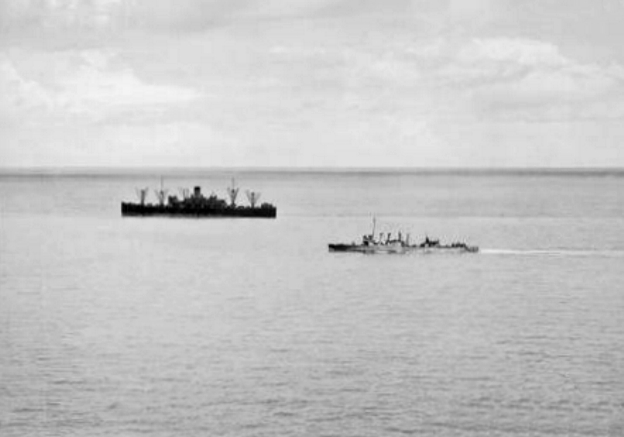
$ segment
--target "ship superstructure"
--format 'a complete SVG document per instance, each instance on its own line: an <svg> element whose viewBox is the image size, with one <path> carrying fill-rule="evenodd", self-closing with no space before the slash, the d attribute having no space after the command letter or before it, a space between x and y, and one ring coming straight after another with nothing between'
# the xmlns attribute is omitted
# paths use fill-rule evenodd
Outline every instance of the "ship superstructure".
<svg viewBox="0 0 624 437"><path fill-rule="evenodd" d="M335 252L382 253L399 253L426 252L459 252L476 253L480 249L476 246L468 245L462 242L455 242L448 244L441 244L439 240L435 240L431 239L427 236L421 243L414 244L410 243L410 234L403 235L400 231L394 238L390 231L386 234L380 233L378 238L376 238L375 231L376 222L373 218L373 231L369 234L363 235L361 243L331 243L328 245L329 251Z"/></svg>
<svg viewBox="0 0 624 437"><path fill-rule="evenodd" d="M137 196L140 203L121 202L121 212L123 216L178 216L201 217L230 217L253 218L275 218L277 214L277 208L269 203L257 204L261 193L248 191L249 205L238 205L236 201L239 190L232 179L232 186L227 189L229 201L221 198L213 193L206 197L202 192L200 186L195 186L192 191L187 188L179 188L179 195L168 195L168 190L164 188L161 179L161 188L155 191L157 203L147 203L147 196L149 192L148 188L137 189Z"/></svg>

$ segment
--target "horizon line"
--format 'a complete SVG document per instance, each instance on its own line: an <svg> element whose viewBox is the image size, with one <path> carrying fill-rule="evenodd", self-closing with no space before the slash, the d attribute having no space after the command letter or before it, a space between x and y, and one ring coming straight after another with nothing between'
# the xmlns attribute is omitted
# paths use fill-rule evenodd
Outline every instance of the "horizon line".
<svg viewBox="0 0 624 437"><path fill-rule="evenodd" d="M220 173L224 172L271 173L393 173L513 173L601 173L609 172L616 173L624 172L624 167L556 167L552 166L528 167L508 167L504 166L496 167L396 167L351 167L329 166L209 166L190 167L180 166L120 166L116 167L110 166L0 166L0 176L25 175L56 176L155 174L178 174L184 172L192 173L203 172L211 172Z"/></svg>

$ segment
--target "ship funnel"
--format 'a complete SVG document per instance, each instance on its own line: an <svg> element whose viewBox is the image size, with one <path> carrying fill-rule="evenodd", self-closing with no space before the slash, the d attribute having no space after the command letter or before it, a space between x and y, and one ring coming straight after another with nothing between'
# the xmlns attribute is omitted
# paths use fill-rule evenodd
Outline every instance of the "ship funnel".
<svg viewBox="0 0 624 437"><path fill-rule="evenodd" d="M230 198L230 204L233 208L236 204L236 200L239 190L239 188L235 186L235 181L233 178L232 181L231 187L228 187L227 191Z"/></svg>
<svg viewBox="0 0 624 437"><path fill-rule="evenodd" d="M147 197L148 191L149 191L148 188L145 188L139 189L137 187L136 192L137 196L140 203L143 206Z"/></svg>
<svg viewBox="0 0 624 437"><path fill-rule="evenodd" d="M252 208L256 208L255 207L261 195L261 193L247 190L246 193L248 199L250 203Z"/></svg>

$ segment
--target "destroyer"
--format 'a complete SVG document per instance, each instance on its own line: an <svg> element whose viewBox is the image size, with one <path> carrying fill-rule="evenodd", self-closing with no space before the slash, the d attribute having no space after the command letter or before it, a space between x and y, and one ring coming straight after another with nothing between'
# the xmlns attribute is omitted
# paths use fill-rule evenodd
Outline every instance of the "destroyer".
<svg viewBox="0 0 624 437"><path fill-rule="evenodd" d="M471 246L461 242L456 242L449 244L441 244L439 240L433 240L426 237L424 241L418 244L411 244L409 233L404 239L400 231L395 239L390 232L386 235L379 233L379 239L375 239L375 221L373 221L373 230L371 234L363 236L361 244L353 243L348 244L338 243L329 245L329 252L346 252L373 253L411 253L416 252L475 253L479 251L478 246Z"/></svg>
<svg viewBox="0 0 624 437"><path fill-rule="evenodd" d="M192 194L188 188L180 188L180 197L173 195L168 196L168 190L164 189L161 182L161 189L155 191L158 202L157 204L146 203L148 188L137 189L138 203L121 202L121 216L177 216L200 217L230 217L253 218L275 218L277 213L276 207L268 203L257 204L260 197L260 192L246 191L249 202L249 206L236 205L236 200L239 190L232 180L232 186L228 188L229 202L212 194L207 197L203 195L199 186L195 186Z"/></svg>

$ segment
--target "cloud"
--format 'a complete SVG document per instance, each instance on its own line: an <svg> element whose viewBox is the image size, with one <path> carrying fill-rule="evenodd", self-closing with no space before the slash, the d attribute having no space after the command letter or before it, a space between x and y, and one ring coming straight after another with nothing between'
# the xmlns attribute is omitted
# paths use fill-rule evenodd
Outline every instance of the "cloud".
<svg viewBox="0 0 624 437"><path fill-rule="evenodd" d="M375 0L200 0L1 0L0 5L0 29L23 35L28 33L40 35L44 32L85 32L90 31L118 33L125 30L147 29L154 31L185 33L217 28L233 24L240 24L257 26L261 23L287 21L342 20L347 27L351 21L363 17L368 17L375 28L390 26L397 20L420 24L423 17L434 16L439 20L442 14L451 18L453 26L460 22L474 22L488 15L488 11L494 11L494 5L491 0L450 0L446 3L435 0L388 0L382 3Z"/></svg>
<svg viewBox="0 0 624 437"><path fill-rule="evenodd" d="M454 43L444 40L409 48L406 52L415 58L418 63L425 66L426 76L439 91L453 90L458 98L468 101L478 116L491 118L512 117L535 121L541 120L582 118L586 104L599 101L603 103L602 115L593 112L596 117L611 118L613 106L622 104L624 95L624 69L621 65L613 63L607 65L581 62L565 56L557 46L551 43L521 38L486 38Z"/></svg>
<svg viewBox="0 0 624 437"><path fill-rule="evenodd" d="M8 56L0 54L0 88L2 95L0 99L0 114L15 111L22 111L29 112L40 108L50 109L54 106L54 102L49 92L36 81L26 79L18 72L11 60Z"/></svg>
<svg viewBox="0 0 624 437"><path fill-rule="evenodd" d="M562 56L557 46L553 44L545 42L533 40L517 38L491 38L487 39L474 39L469 43L461 47L458 54L458 62L470 63L488 61L494 62L509 63L526 66L549 66L558 67L566 64L569 62L566 58Z"/></svg>
<svg viewBox="0 0 624 437"><path fill-rule="evenodd" d="M243 14L254 2L247 0L4 0L0 5L0 29L21 34L25 32L80 31L118 32L125 30L145 28L156 30L196 31L222 25Z"/></svg>
<svg viewBox="0 0 624 437"><path fill-rule="evenodd" d="M373 46L315 45L277 45L268 51L275 61L297 72L296 80L299 87L314 86L322 79L347 105L362 110L398 113L409 111L415 117L472 120L489 119L493 121L514 118L527 121L575 120L588 117L588 105L593 118L611 119L624 102L624 67L616 63L603 64L583 62L565 55L556 44L532 39L499 37L464 39L439 38L421 43L407 43L402 47L395 45L387 49Z"/></svg>
<svg viewBox="0 0 624 437"><path fill-rule="evenodd" d="M501 0L448 0L448 10L451 22L456 25L458 24L473 26L479 26L492 21L501 14Z"/></svg>
<svg viewBox="0 0 624 437"><path fill-rule="evenodd" d="M90 121L100 121L110 117L122 115L146 117L161 113L174 106L188 104L200 96L199 92L179 86L148 83L138 77L131 68L123 63L114 52L101 50L40 53L14 50L10 55L0 53L0 89L6 90L0 100L0 113L15 120L38 122L70 117Z"/></svg>
<svg viewBox="0 0 624 437"><path fill-rule="evenodd" d="M551 1L511 7L511 0L390 0L384 3L371 0L117 0L0 0L0 134L15 144L32 144L34 162L45 147L37 145L55 136L55 159L63 160L63 145L83 131L82 139L72 141L76 162L107 162L107 145L116 142L119 157L128 149L127 162L150 155L153 162L194 162L214 151L206 164L272 164L332 165L339 154L344 165L456 164L487 161L504 139L510 146L498 156L501 162L525 141L554 140L546 123L571 126L591 119L594 126L616 125L612 119L624 116L624 59L584 56L577 49L580 33L566 33L565 41L554 39L552 27L567 28L569 21L551 26L561 8ZM521 30L511 9L524 21L548 11L545 28L535 21ZM82 145L95 137L102 137L93 148ZM580 142L581 132L564 140ZM179 144L183 154L174 153Z"/></svg>
<svg viewBox="0 0 624 437"><path fill-rule="evenodd" d="M110 24L111 20L118 17L125 3L123 0L4 0L0 10L0 27L4 30L14 30L22 28L35 28L39 30L47 30L71 27L84 30L90 28L103 28Z"/></svg>

